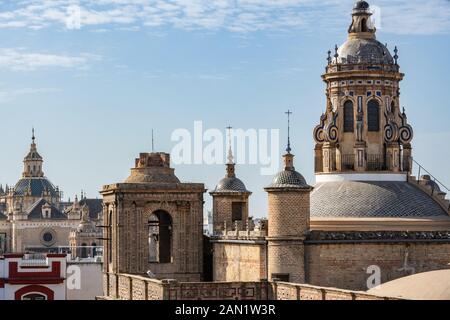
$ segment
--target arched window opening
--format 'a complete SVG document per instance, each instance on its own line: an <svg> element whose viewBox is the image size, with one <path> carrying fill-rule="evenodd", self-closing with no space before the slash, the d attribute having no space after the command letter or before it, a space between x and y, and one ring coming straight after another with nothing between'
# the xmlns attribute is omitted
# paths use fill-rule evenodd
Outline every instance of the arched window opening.
<svg viewBox="0 0 450 320"><path fill-rule="evenodd" d="M367 32L368 30L367 25L367 21L364 17L361 21L361 31L363 32Z"/></svg>
<svg viewBox="0 0 450 320"><path fill-rule="evenodd" d="M353 104L351 101L347 101L344 105L344 132L354 132L354 111Z"/></svg>
<svg viewBox="0 0 450 320"><path fill-rule="evenodd" d="M368 106L368 131L373 132L378 132L380 127L379 103L375 100L373 99L369 101Z"/></svg>
<svg viewBox="0 0 450 320"><path fill-rule="evenodd" d="M92 248L92 257L96 257L97 253L97 244L95 243L93 243L91 244Z"/></svg>
<svg viewBox="0 0 450 320"><path fill-rule="evenodd" d="M150 215L148 222L148 233L149 255L149 262L164 263L172 263L172 218L167 212L159 210Z"/></svg>
<svg viewBox="0 0 450 320"><path fill-rule="evenodd" d="M47 297L43 294L35 293L31 293L22 296L22 300L26 301L37 300L35 301L40 301L47 300Z"/></svg>
<svg viewBox="0 0 450 320"><path fill-rule="evenodd" d="M81 258L86 258L88 257L86 243L84 243L80 246L82 246L81 251Z"/></svg>

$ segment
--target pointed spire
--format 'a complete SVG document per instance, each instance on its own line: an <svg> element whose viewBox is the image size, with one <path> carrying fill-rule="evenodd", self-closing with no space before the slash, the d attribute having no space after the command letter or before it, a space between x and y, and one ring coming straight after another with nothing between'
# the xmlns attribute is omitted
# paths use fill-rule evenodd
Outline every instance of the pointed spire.
<svg viewBox="0 0 450 320"><path fill-rule="evenodd" d="M228 131L228 147L229 145L227 160L228 160L227 164L233 164L234 159L232 149L232 141L231 132L232 128L233 127L229 126L226 128Z"/></svg>
<svg viewBox="0 0 450 320"><path fill-rule="evenodd" d="M328 64L329 65L330 65L332 61L331 53L331 49L330 51L329 49L327 58Z"/></svg>
<svg viewBox="0 0 450 320"><path fill-rule="evenodd" d="M32 143L35 144L35 130L33 126L32 129Z"/></svg>
<svg viewBox="0 0 450 320"><path fill-rule="evenodd" d="M232 139L231 132L232 128L233 127L229 126L226 128L228 131L228 144L229 146L227 160L227 176L228 178L232 178L235 177L235 166L233 154L232 149Z"/></svg>
<svg viewBox="0 0 450 320"><path fill-rule="evenodd" d="M290 137L290 116L292 113L289 109L288 111L284 113L287 114L288 122L288 138L286 151L289 155L290 153L292 149L291 150Z"/></svg>

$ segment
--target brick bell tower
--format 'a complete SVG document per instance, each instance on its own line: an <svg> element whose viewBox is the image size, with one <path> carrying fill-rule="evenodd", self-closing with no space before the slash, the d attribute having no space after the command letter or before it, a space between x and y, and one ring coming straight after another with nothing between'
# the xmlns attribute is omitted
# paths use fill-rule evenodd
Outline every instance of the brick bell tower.
<svg viewBox="0 0 450 320"><path fill-rule="evenodd" d="M307 184L303 176L295 170L294 163L294 156L291 152L289 133L288 134L288 145L284 157L284 170L278 173L274 178L271 185L264 189L268 194L268 207L269 211L268 218L268 276L269 280L279 279L277 280L299 283L305 283L305 258L304 241L310 227L310 194L313 188ZM288 123L291 112L288 110Z"/></svg>
<svg viewBox="0 0 450 320"><path fill-rule="evenodd" d="M383 173L391 174L406 173L411 170L411 143L413 136L413 129L408 123L404 109L400 105L400 83L404 77L398 64L398 51L396 46L392 57L387 45L376 40L376 29L371 20L372 13L369 4L365 1L357 1L352 12L352 21L348 31L348 39L343 45L335 47L334 57L329 50L326 71L322 77L326 85L326 111L321 115L320 124L314 129L315 149L315 174L345 173L374 174L379 175Z"/></svg>
<svg viewBox="0 0 450 320"><path fill-rule="evenodd" d="M226 232L226 229L231 230L243 230L249 217L249 198L252 193L248 191L244 183L236 176L234 159L232 151L231 140L231 127L228 127L229 141L228 161L226 165L226 176L220 180L215 189L210 193L213 198L213 232L216 235Z"/></svg>

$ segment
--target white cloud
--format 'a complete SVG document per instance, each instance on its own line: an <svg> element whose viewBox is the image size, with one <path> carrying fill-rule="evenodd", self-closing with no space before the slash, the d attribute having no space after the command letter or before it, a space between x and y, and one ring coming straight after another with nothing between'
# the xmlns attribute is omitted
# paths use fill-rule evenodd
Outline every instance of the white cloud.
<svg viewBox="0 0 450 320"><path fill-rule="evenodd" d="M9 48L0 48L0 69L8 69L14 71L33 71L40 68L48 68L52 67L67 68L86 68L91 60L98 60L102 57L90 54L82 54L78 56L62 55L29 52L27 52L23 49Z"/></svg>
<svg viewBox="0 0 450 320"><path fill-rule="evenodd" d="M8 89L0 88L0 104L9 102L21 96L40 94L44 94L55 93L61 92L61 90L57 88L28 88L12 89Z"/></svg>
<svg viewBox="0 0 450 320"><path fill-rule="evenodd" d="M97 28L106 26L128 28L142 27L151 28L165 26L189 30L195 29L224 30L243 33L264 30L285 30L298 29L326 31L331 28L344 28L349 22L349 13L355 0L195 0L23 0L10 5L8 9L0 13L0 28L28 28L37 29L51 27L58 27L74 29L93 26ZM385 0L369 1L382 8L383 29L387 32L405 34L433 34L450 32L450 2L446 0L401 0L395 1ZM79 7L78 11L73 9Z"/></svg>

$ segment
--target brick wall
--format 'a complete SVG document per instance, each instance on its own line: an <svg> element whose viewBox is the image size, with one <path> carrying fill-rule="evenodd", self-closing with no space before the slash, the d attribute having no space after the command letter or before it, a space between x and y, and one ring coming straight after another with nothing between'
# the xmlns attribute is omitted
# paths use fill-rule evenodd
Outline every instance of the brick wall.
<svg viewBox="0 0 450 320"><path fill-rule="evenodd" d="M267 278L266 265L267 264L266 257L266 242L256 242L249 241L246 243L235 243L231 242L218 242L214 243L213 277L214 281L259 281Z"/></svg>
<svg viewBox="0 0 450 320"><path fill-rule="evenodd" d="M374 265L379 266L381 270L381 282L383 283L407 276L413 272L417 273L450 268L450 244L442 243L433 243L418 242L414 243L359 243L321 244L307 245L306 249L307 265L306 263L307 277L306 282L315 285L327 287L335 287L353 290L367 290L367 280L371 274L367 274L367 267Z"/></svg>

